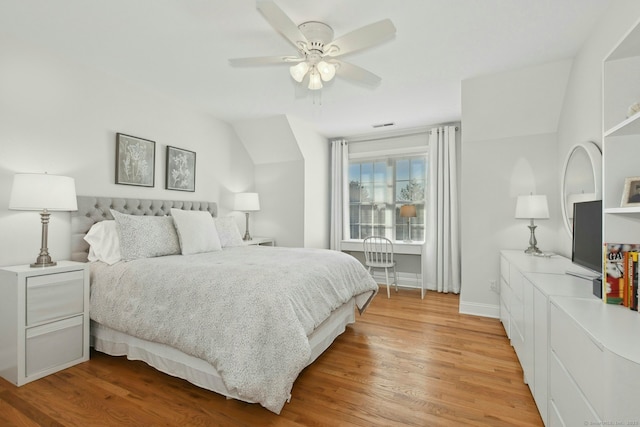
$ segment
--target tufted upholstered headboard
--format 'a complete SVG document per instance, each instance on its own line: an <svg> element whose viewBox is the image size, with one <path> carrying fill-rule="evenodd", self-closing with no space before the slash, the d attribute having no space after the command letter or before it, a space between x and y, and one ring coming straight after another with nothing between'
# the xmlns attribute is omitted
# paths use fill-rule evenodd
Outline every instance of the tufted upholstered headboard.
<svg viewBox="0 0 640 427"><path fill-rule="evenodd" d="M160 216L169 215L171 208L186 210L209 211L213 217L217 216L217 204L213 202L183 201L118 198L82 196L77 196L78 210L71 213L71 259L74 261L87 262L89 247L88 243L83 239L93 224L102 220L113 219L109 209L128 214L137 215L151 215Z"/></svg>

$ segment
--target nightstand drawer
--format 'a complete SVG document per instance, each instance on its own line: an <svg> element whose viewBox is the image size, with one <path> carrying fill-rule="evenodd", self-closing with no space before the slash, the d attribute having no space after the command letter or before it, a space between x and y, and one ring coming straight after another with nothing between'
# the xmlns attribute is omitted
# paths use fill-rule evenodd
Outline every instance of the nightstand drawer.
<svg viewBox="0 0 640 427"><path fill-rule="evenodd" d="M83 312L84 294L84 276L83 271L68 272L31 277L27 277L26 288L26 324L29 326L56 319L70 316Z"/></svg>
<svg viewBox="0 0 640 427"><path fill-rule="evenodd" d="M44 325L31 328L26 331L26 355L25 374L27 377L49 369L54 368L79 359L83 357L83 314L75 317L70 318Z"/></svg>

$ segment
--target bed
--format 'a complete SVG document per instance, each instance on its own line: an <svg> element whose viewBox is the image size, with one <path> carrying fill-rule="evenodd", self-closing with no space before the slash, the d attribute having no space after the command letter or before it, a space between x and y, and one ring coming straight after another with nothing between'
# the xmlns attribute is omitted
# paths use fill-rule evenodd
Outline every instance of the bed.
<svg viewBox="0 0 640 427"><path fill-rule="evenodd" d="M110 265L108 260L91 262L91 342L96 351L143 361L159 370L230 398L258 404L277 414L290 398L293 384L299 373L325 351L348 324L355 322L355 311L364 312L379 287L360 263L349 255L337 251L250 246L241 243L225 246L220 250L191 250L186 218L218 217L216 203L128 199L78 196L78 211L72 213L71 230L72 260L88 263L90 247L85 238L95 224L107 220L110 226L116 223L124 250L130 236L136 236L136 228L127 228L129 224L148 224L152 221L174 221L182 254L171 252L157 256L140 256ZM222 246L225 237L219 225ZM134 243L145 239L137 235Z"/></svg>

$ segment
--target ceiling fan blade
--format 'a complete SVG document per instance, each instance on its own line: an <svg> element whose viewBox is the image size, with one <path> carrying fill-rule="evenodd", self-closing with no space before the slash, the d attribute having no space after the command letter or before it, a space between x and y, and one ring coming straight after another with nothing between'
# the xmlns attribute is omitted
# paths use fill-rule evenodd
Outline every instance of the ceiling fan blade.
<svg viewBox="0 0 640 427"><path fill-rule="evenodd" d="M355 30L340 37L325 45L324 50L327 56L337 56L346 54L378 44L394 36L396 32L396 28L390 19L386 19L368 25Z"/></svg>
<svg viewBox="0 0 640 427"><path fill-rule="evenodd" d="M293 56L266 56L264 57L233 58L229 60L230 65L235 67L236 66L240 67L247 66L257 66L275 64L288 63L292 63L299 62L305 59Z"/></svg>
<svg viewBox="0 0 640 427"><path fill-rule="evenodd" d="M257 1L257 9L262 13L266 20L270 23L272 27L290 41L298 50L303 51L307 44L307 40L296 24L272 1Z"/></svg>
<svg viewBox="0 0 640 427"><path fill-rule="evenodd" d="M330 61L338 66L336 74L343 78L358 82L371 87L376 87L380 84L382 79L378 76L362 68L352 64L341 61Z"/></svg>

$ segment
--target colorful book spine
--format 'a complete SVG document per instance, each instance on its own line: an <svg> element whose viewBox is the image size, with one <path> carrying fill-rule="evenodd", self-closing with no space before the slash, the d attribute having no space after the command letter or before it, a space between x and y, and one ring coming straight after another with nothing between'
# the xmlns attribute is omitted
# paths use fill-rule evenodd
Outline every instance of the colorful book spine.
<svg viewBox="0 0 640 427"><path fill-rule="evenodd" d="M603 301L609 304L623 305L629 307L632 300L633 292L628 286L633 286L633 280L635 273L635 269L632 276L629 270L634 265L629 266L629 262L627 253L640 251L640 244L631 244L607 243L605 246L605 277L603 283Z"/></svg>
<svg viewBox="0 0 640 427"><path fill-rule="evenodd" d="M632 284L631 289L631 301L630 308L635 311L638 311L638 287L639 283L638 264L638 259L639 255L638 252L632 252L632 266L633 272L631 276L630 275Z"/></svg>
<svg viewBox="0 0 640 427"><path fill-rule="evenodd" d="M624 307L632 307L633 299L633 284L634 272L633 255L638 253L633 251L628 251L624 253L624 264L625 272L624 282L625 280L624 289Z"/></svg>

